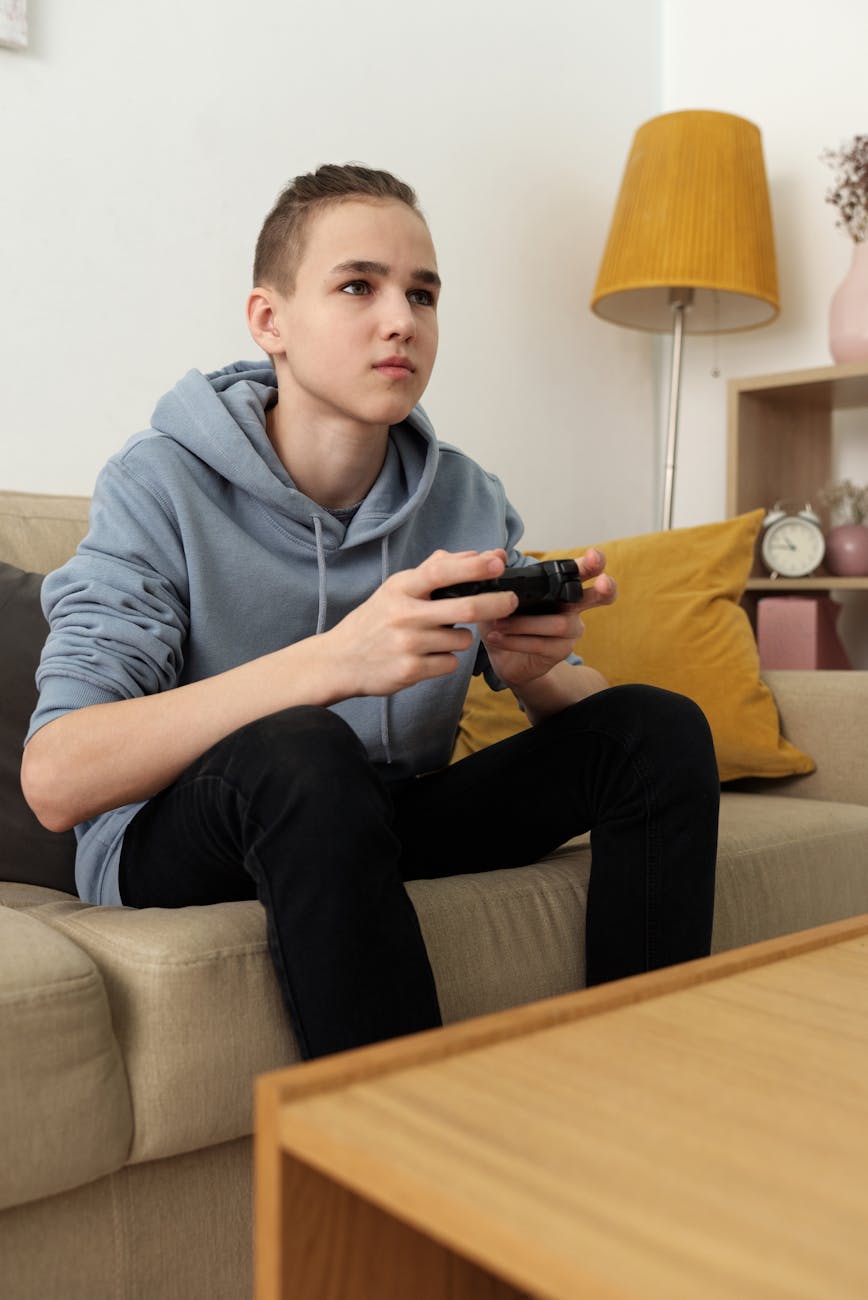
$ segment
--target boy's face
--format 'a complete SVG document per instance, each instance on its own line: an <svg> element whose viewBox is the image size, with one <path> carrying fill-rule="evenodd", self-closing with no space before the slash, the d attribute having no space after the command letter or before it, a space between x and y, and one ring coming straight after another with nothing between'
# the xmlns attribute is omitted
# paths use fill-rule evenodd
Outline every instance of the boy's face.
<svg viewBox="0 0 868 1300"><path fill-rule="evenodd" d="M437 350L438 330L436 309L439 286L433 242L424 221L401 201L346 201L329 206L311 218L293 290L287 297L270 288L266 291L270 305L269 330L256 340L273 355L284 412L310 422L339 416L365 426L388 426L404 419L422 395L430 376Z"/></svg>

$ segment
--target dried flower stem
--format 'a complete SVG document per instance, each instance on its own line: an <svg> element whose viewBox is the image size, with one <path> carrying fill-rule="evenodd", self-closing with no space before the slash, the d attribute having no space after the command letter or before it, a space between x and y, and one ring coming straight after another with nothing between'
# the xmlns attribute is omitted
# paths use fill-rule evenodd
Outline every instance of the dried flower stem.
<svg viewBox="0 0 868 1300"><path fill-rule="evenodd" d="M848 146L835 151L826 149L820 159L837 170L834 187L827 191L826 201L836 206L841 215L835 226L845 230L854 242L864 242L868 236L868 135L856 135Z"/></svg>
<svg viewBox="0 0 868 1300"><path fill-rule="evenodd" d="M819 498L824 505L828 506L834 520L846 524L861 524L868 521L868 485L860 488L848 479L838 483L830 483L819 493Z"/></svg>

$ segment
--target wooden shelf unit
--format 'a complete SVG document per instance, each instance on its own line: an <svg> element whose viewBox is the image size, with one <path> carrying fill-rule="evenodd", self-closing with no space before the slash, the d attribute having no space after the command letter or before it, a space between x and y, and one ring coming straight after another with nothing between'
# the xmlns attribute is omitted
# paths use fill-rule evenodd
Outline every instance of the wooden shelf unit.
<svg viewBox="0 0 868 1300"><path fill-rule="evenodd" d="M827 528L828 514L818 501L819 492L831 478L833 415L836 410L865 408L868 419L868 364L852 363L780 374L734 379L728 385L727 515L734 516L760 507L769 508L778 500L810 502ZM771 579L764 570L757 553L747 590L767 592L849 590L868 590L868 577L836 578L819 572L815 577L800 579Z"/></svg>

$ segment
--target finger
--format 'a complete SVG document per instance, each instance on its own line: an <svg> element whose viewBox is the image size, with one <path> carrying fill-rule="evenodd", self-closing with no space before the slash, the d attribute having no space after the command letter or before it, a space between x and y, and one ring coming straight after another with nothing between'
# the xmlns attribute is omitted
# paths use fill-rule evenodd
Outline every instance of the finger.
<svg viewBox="0 0 868 1300"><path fill-rule="evenodd" d="M416 568L394 576L394 580L400 580L404 591L411 596L422 599L428 597L435 588L460 582L481 580L500 576L505 566L505 556L503 551L490 550L481 552L469 552L455 553L440 550L435 552Z"/></svg>
<svg viewBox="0 0 868 1300"><path fill-rule="evenodd" d="M419 653L423 655L439 654L448 652L458 653L469 648L473 642L473 634L467 626L449 626L437 626L427 629L423 634L419 633L421 640Z"/></svg>
<svg viewBox="0 0 868 1300"><path fill-rule="evenodd" d="M578 567L580 576L583 581L595 578L605 570L606 560L605 555L599 547L590 547L578 561Z"/></svg>
<svg viewBox="0 0 868 1300"><path fill-rule="evenodd" d="M518 596L513 592L507 591L468 596L451 597L430 602L432 618L441 624L461 624L492 623L502 620L506 620L512 615L518 604Z"/></svg>
<svg viewBox="0 0 868 1300"><path fill-rule="evenodd" d="M574 629L581 623L579 606L564 604L559 612L542 615L523 615L519 612L504 620L500 620L494 625L498 631L506 632L510 634L535 635L546 638L571 638L574 634Z"/></svg>
<svg viewBox="0 0 868 1300"><path fill-rule="evenodd" d="M579 640L584 629L580 623L575 637L565 638L543 637L493 630L486 634L484 641L493 649L507 653L520 654L547 660L554 663L566 658L572 650L575 643Z"/></svg>
<svg viewBox="0 0 868 1300"><path fill-rule="evenodd" d="M617 598L617 584L610 574L601 574L590 587L585 588L582 605L583 611L596 606L611 605Z"/></svg>
<svg viewBox="0 0 868 1300"><path fill-rule="evenodd" d="M455 671L460 661L455 653L433 653L423 657L419 662L418 672L414 677L414 681L421 681L447 675Z"/></svg>
<svg viewBox="0 0 868 1300"><path fill-rule="evenodd" d="M395 672L387 693L404 690L415 685L421 681L449 674L455 670L460 662L455 653L438 653L425 656L416 656L405 665L399 664L395 666Z"/></svg>

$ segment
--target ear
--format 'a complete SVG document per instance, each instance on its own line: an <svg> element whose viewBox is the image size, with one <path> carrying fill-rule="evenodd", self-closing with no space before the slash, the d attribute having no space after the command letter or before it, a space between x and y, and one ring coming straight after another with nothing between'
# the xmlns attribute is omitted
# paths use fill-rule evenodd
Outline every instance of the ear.
<svg viewBox="0 0 868 1300"><path fill-rule="evenodd" d="M268 287L260 286L253 289L247 300L246 309L248 327L254 341L267 353L272 356L280 355L285 352L276 312L279 296L276 291Z"/></svg>

